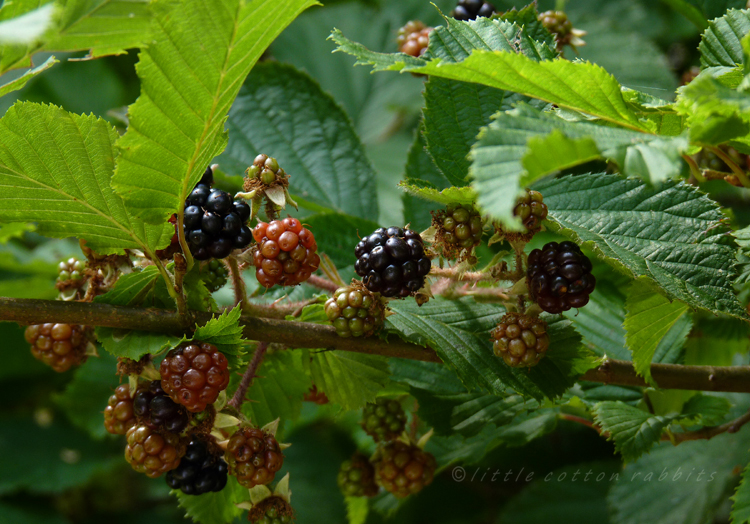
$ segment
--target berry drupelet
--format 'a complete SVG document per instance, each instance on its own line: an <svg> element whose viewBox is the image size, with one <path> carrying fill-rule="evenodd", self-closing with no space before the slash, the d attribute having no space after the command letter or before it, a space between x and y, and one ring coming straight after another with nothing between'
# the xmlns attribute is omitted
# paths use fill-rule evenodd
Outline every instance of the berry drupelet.
<svg viewBox="0 0 750 524"><path fill-rule="evenodd" d="M377 495L379 489L375 481L375 474L374 469L364 454L358 452L353 455L351 459L344 461L341 465L337 478L338 485L343 495L358 497L362 496L371 497Z"/></svg>
<svg viewBox="0 0 750 524"><path fill-rule="evenodd" d="M185 454L176 468L168 472L166 476L166 484L173 489L178 489L188 495L200 495L205 493L221 491L227 484L227 464L219 454L211 453L206 442L194 437L187 446Z"/></svg>
<svg viewBox="0 0 750 524"><path fill-rule="evenodd" d="M104 424L107 431L112 434L125 435L127 431L137 423L134 411L133 400L130 395L130 389L128 384L122 384L116 388L114 394L110 396L107 406L104 411Z"/></svg>
<svg viewBox="0 0 750 524"><path fill-rule="evenodd" d="M213 293L223 287L227 283L229 273L226 267L222 263L217 260L211 260L203 264L200 269L200 276L209 292Z"/></svg>
<svg viewBox="0 0 750 524"><path fill-rule="evenodd" d="M596 280L591 273L592 265L590 261L581 251L578 245L569 241L559 242L550 242L541 249L534 249L528 256L527 283L531 296L545 312L558 313L574 308L584 307L589 302L589 296L595 288Z"/></svg>
<svg viewBox="0 0 750 524"><path fill-rule="evenodd" d="M228 361L215 345L206 343L194 342L183 344L170 351L160 364L161 386L172 400L184 406L191 412L199 412L204 410L208 404L215 402L220 392L226 389L229 383Z"/></svg>
<svg viewBox="0 0 750 524"><path fill-rule="evenodd" d="M451 12L451 16L457 20L462 20L464 21L473 20L479 17L490 17L495 14L497 14L493 5L482 0L459 0L459 1L455 9Z"/></svg>
<svg viewBox="0 0 750 524"><path fill-rule="evenodd" d="M497 327L492 332L494 354L502 358L509 367L531 367L537 365L546 352L549 346L549 338L546 323L540 319L517 313L508 313L502 317Z"/></svg>
<svg viewBox="0 0 750 524"><path fill-rule="evenodd" d="M170 398L162 388L160 381L152 381L147 387L138 389L133 399L133 409L140 422L154 429L158 428L176 434L181 433L187 426L189 422L189 417L185 409Z"/></svg>
<svg viewBox="0 0 750 524"><path fill-rule="evenodd" d="M429 35L434 28L425 26L421 21L409 21L406 25L399 29L397 38L398 50L401 52L411 56L418 57L424 54L427 49L429 41Z"/></svg>
<svg viewBox="0 0 750 524"><path fill-rule="evenodd" d="M150 477L155 478L177 467L186 450L185 442L179 436L169 432L156 430L144 425L137 425L130 428L126 434L127 445L125 451L125 458L136 471L143 473Z"/></svg>
<svg viewBox="0 0 750 524"><path fill-rule="evenodd" d="M387 297L405 297L417 292L425 284L425 276L429 273L431 265L430 259L426 256L423 243L419 233L398 227L380 228L359 242L355 248L356 263L355 270L359 276L363 277L363 283L371 292L378 292Z"/></svg>
<svg viewBox="0 0 750 524"><path fill-rule="evenodd" d="M86 347L88 343L85 326L59 323L47 323L28 326L25 331L25 339L31 346L31 354L38 360L46 364L57 372L65 372L73 366L81 364L86 359Z"/></svg>
<svg viewBox="0 0 750 524"><path fill-rule="evenodd" d="M282 220L275 220L269 223L259 222L251 232L257 243L253 249L253 258L256 269L256 278L261 285L268 288L278 284L284 286L295 286L307 280L319 268L320 258L316 253L317 247L313 234L307 229L295 218L288 217Z"/></svg>
<svg viewBox="0 0 750 524"><path fill-rule="evenodd" d="M513 211L514 216L520 219L527 233L535 233L540 231L542 226L542 221L548 216L548 209L543 200L542 194L536 191L527 189L524 195L518 199Z"/></svg>

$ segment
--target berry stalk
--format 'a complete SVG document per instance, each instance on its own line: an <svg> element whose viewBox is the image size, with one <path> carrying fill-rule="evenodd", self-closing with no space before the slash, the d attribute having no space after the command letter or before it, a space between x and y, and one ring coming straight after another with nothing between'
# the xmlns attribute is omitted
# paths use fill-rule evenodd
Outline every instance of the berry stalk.
<svg viewBox="0 0 750 524"><path fill-rule="evenodd" d="M245 399L248 389L256 375L256 373L262 362L269 345L269 342L259 342L248 366L244 373L240 383L233 396L228 403L228 405L233 407L238 410L239 410Z"/></svg>

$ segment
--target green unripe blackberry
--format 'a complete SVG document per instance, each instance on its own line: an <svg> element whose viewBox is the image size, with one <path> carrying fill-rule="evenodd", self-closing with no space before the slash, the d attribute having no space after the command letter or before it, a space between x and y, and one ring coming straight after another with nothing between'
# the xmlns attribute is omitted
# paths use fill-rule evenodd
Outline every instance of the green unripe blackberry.
<svg viewBox="0 0 750 524"><path fill-rule="evenodd" d="M333 297L325 303L325 311L328 318L336 329L338 335L345 338L369 336L382 325L384 317L384 309L382 303L374 295L360 283L356 283L349 286L342 287L336 290Z"/></svg>
<svg viewBox="0 0 750 524"><path fill-rule="evenodd" d="M338 486L344 496L353 496L358 497L363 496L372 497L376 495L379 490L375 480L375 475L374 468L365 455L357 451L351 459L344 461L341 466L337 478Z"/></svg>
<svg viewBox="0 0 750 524"><path fill-rule="evenodd" d="M250 179L256 179L267 185L271 185L279 178L284 178L286 174L279 166L278 161L274 158L264 154L258 154L254 160L253 165L248 168L246 172Z"/></svg>
<svg viewBox="0 0 750 524"><path fill-rule="evenodd" d="M379 397L375 403L368 403L363 409L363 417L361 425L365 431L377 442L387 442L396 439L403 431L405 427L407 418L405 413L400 403L396 400Z"/></svg>
<svg viewBox="0 0 750 524"><path fill-rule="evenodd" d="M83 280L86 263L72 257L67 260L60 262L58 266L58 275L57 282L60 283L70 281L81 281Z"/></svg>
<svg viewBox="0 0 750 524"><path fill-rule="evenodd" d="M525 195L518 199L513 211L514 216L518 217L521 221L526 229L526 233L535 233L541 230L542 222L548 216L548 207L544 204L542 194L536 191L526 189Z"/></svg>
<svg viewBox="0 0 750 524"><path fill-rule="evenodd" d="M202 265L200 269L200 275L209 292L213 293L223 287L227 282L229 273L225 266L219 260L213 259Z"/></svg>
<svg viewBox="0 0 750 524"><path fill-rule="evenodd" d="M547 30L555 37L557 50L560 53L565 45L569 45L574 48L585 45L585 43L581 38L586 32L575 28L565 13L561 11L546 11L538 15L538 19Z"/></svg>

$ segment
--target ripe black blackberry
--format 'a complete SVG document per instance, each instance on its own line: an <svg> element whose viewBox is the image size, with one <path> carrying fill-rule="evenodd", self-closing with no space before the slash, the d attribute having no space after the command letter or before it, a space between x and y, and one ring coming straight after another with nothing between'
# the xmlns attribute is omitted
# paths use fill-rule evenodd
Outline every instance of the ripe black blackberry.
<svg viewBox="0 0 750 524"><path fill-rule="evenodd" d="M591 273L592 265L590 261L581 251L578 245L569 241L559 242L550 242L541 249L534 249L528 256L527 283L531 296L544 311L551 313L559 313L574 308L584 307L589 302L589 296L595 288L596 280Z"/></svg>
<svg viewBox="0 0 750 524"><path fill-rule="evenodd" d="M284 286L295 286L307 280L319 268L320 258L316 253L317 244L311 231L303 227L298 219L290 217L280 220L274 220L269 223L259 222L251 232L257 243L253 249L253 258L256 269L256 278L261 285L268 288L278 284Z"/></svg>
<svg viewBox="0 0 750 524"><path fill-rule="evenodd" d="M355 270L359 276L363 277L363 283L371 292L378 292L387 297L405 297L415 293L424 285L425 277L430 271L431 261L425 254L423 243L419 233L398 227L388 228L380 228L359 242L355 248L356 263Z"/></svg>
<svg viewBox="0 0 750 524"><path fill-rule="evenodd" d="M245 427L236 431L228 441L225 456L229 469L229 473L236 477L241 486L249 488L270 483L278 470L282 467L284 458L279 445L275 437L259 428Z"/></svg>
<svg viewBox="0 0 750 524"><path fill-rule="evenodd" d="M393 441L378 449L374 461L376 482L399 499L420 491L432 482L436 467L436 462L433 455L424 451L417 446L400 441Z"/></svg>
<svg viewBox="0 0 750 524"><path fill-rule="evenodd" d="M175 434L181 433L187 426L189 422L189 416L185 409L170 398L162 388L161 382L157 380L150 383L146 386L138 389L133 398L133 407L134 413L138 418L140 423L155 429L159 428Z"/></svg>
<svg viewBox="0 0 750 524"><path fill-rule="evenodd" d="M407 418L405 413L400 403L395 400L382 397L377 397L375 403L367 403L363 409L363 416L361 424L366 433L370 435L376 442L390 441L396 439L403 431L405 427Z"/></svg>
<svg viewBox="0 0 750 524"><path fill-rule="evenodd" d="M384 308L381 302L368 290L357 281L352 285L339 288L335 291L334 296L325 302L325 311L328 318L336 329L338 335L345 338L354 337L369 336L384 323Z"/></svg>
<svg viewBox="0 0 750 524"><path fill-rule="evenodd" d="M143 473L150 477L155 478L177 467L186 450L186 443L181 437L169 432L156 430L144 425L137 425L130 428L126 434L127 445L125 451L125 458L136 471Z"/></svg>
<svg viewBox="0 0 750 524"><path fill-rule="evenodd" d="M513 312L503 316L498 325L492 332L494 354L502 358L509 367L531 367L536 365L546 353L549 346L549 337L546 332L548 327L545 322L540 319Z"/></svg>
<svg viewBox="0 0 750 524"><path fill-rule="evenodd" d="M493 5L482 0L459 0L455 9L451 12L451 16L456 19L466 21L475 19L479 17L490 17L497 13Z"/></svg>
<svg viewBox="0 0 750 524"><path fill-rule="evenodd" d="M379 489L375 481L375 472L373 467L366 456L360 452L356 452L351 459L344 461L341 465L337 478L338 485L343 495L358 497L362 496L371 497L377 495Z"/></svg>
<svg viewBox="0 0 750 524"><path fill-rule="evenodd" d="M178 489L189 495L200 495L205 493L221 491L226 485L228 468L220 453L210 451L208 447L216 447L200 439L193 438L187 446L185 454L176 468L168 472L166 476L166 484L173 489Z"/></svg>
<svg viewBox="0 0 750 524"><path fill-rule="evenodd" d="M191 412L201 412L209 405L216 401L220 392L226 389L229 383L228 361L224 355L212 344L196 342L185 343L170 351L160 364L161 386L172 400L184 406Z"/></svg>
<svg viewBox="0 0 750 524"><path fill-rule="evenodd" d="M137 421L135 416L133 400L130 395L130 389L128 384L122 384L116 388L114 394L110 396L107 406L104 411L104 424L107 431L112 434L125 435L130 428L136 425Z"/></svg>
<svg viewBox="0 0 750 524"><path fill-rule="evenodd" d="M406 25L399 29L397 38L398 50L401 52L411 56L418 57L425 53L427 49L429 41L429 35L434 28L425 26L421 21L409 21Z"/></svg>
<svg viewBox="0 0 750 524"><path fill-rule="evenodd" d="M60 323L47 323L28 326L25 331L25 339L31 346L31 352L34 358L46 364L57 372L65 372L73 366L82 364L86 358L86 348L88 343L86 326Z"/></svg>
<svg viewBox="0 0 750 524"><path fill-rule="evenodd" d="M221 259L226 257L235 249L243 249L252 241L252 234L246 223L250 216L250 207L246 202L233 200L229 193L215 188L204 182L213 181L213 173L209 167L199 183L188 196L185 204L183 222L184 233L194 257L198 260L206 260L210 258Z"/></svg>
<svg viewBox="0 0 750 524"><path fill-rule="evenodd" d="M227 283L229 273L225 266L217 260L210 260L202 265L200 268L200 276L209 292L213 293L223 287Z"/></svg>

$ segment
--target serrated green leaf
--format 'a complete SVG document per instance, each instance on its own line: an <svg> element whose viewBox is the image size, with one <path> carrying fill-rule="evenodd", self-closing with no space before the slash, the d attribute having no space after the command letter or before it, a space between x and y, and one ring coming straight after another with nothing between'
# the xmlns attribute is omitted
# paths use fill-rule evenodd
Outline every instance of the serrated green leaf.
<svg viewBox="0 0 750 524"><path fill-rule="evenodd" d="M493 443L496 446L501 444L510 447L518 447L523 446L536 439L553 432L556 429L558 421L557 413L545 410L541 410L518 416L512 423L499 428L494 434L495 439Z"/></svg>
<svg viewBox="0 0 750 524"><path fill-rule="evenodd" d="M744 524L750 521L750 482L746 479L750 478L750 464L747 464L742 473L742 478L731 499L733 501L732 510L730 517L732 524Z"/></svg>
<svg viewBox="0 0 750 524"><path fill-rule="evenodd" d="M650 188L640 181L612 175L592 175L570 176L539 183L534 187L543 194L550 212L546 224L549 229L579 243L585 243L599 258L633 278L646 277L658 285L670 299L681 300L693 308L745 318L746 313L734 294L732 282L735 251L732 238L727 235L724 216L716 204L695 188L683 183L664 182L659 188Z"/></svg>
<svg viewBox="0 0 750 524"><path fill-rule="evenodd" d="M408 65L418 67L426 63L425 60L401 53L383 53L371 51L364 46L358 43L345 38L342 32L337 29L333 29L329 38L335 42L338 46L334 52L344 52L357 58L355 65L372 65L374 71L399 71Z"/></svg>
<svg viewBox="0 0 750 524"><path fill-rule="evenodd" d="M696 319L696 325L686 343L685 363L689 365L732 365L735 354L747 353L750 346L750 327L748 323L737 319L707 317L701 316Z"/></svg>
<svg viewBox="0 0 750 524"><path fill-rule="evenodd" d="M171 213L180 212L185 198L213 159L226 147L224 120L247 74L268 45L302 10L317 3L313 0L291 0L281 3L270 0L241 1L237 0L193 2L188 0L151 3L154 14L152 43L140 53L140 60L136 68L142 85L141 97L128 109L129 123L127 132L118 140L117 147L121 151L113 184L135 214L152 223L163 223Z"/></svg>
<svg viewBox="0 0 750 524"><path fill-rule="evenodd" d="M365 524L369 510L369 505L367 497L345 497L345 502L347 510L347 514L348 524Z"/></svg>
<svg viewBox="0 0 750 524"><path fill-rule="evenodd" d="M215 306L215 301L213 300L212 293L208 290L204 281L201 277L200 266L196 264L183 276L183 291L186 296L186 304L188 309L199 311L212 311ZM169 264L168 269L173 270L174 264ZM163 285L163 280L160 280L158 284Z"/></svg>
<svg viewBox="0 0 750 524"><path fill-rule="evenodd" d="M317 233L316 240L318 247L318 254L327 254L338 268L353 266L356 261L353 248L361 238L373 231L379 227L376 222L338 213L325 213L305 217L304 221L306 225L312 232Z"/></svg>
<svg viewBox="0 0 750 524"><path fill-rule="evenodd" d="M19 89L23 88L26 84L26 83L34 78L40 73L50 68L59 61L52 56L50 56L45 62L40 65L25 72L23 75L0 86L0 97Z"/></svg>
<svg viewBox="0 0 750 524"><path fill-rule="evenodd" d="M547 30L539 19L539 12L535 3L531 3L518 11L515 7L500 14L499 18L504 21L513 23L519 27L522 27L525 33L532 39L538 42L547 45L551 51L556 48L556 42L554 36Z"/></svg>
<svg viewBox="0 0 750 524"><path fill-rule="evenodd" d="M179 505L185 512L185 516L191 518L193 522L201 524L230 524L242 515L243 510L235 505L247 499L247 489L239 485L235 477L230 475L226 486L220 492L211 492L200 495L187 495L178 489L171 492L177 497Z"/></svg>
<svg viewBox="0 0 750 524"><path fill-rule="evenodd" d="M426 150L426 143L422 132L418 129L414 140L408 154L405 170L405 183L421 187L431 187L437 190L445 189L451 185L445 176L435 165L432 159ZM418 231L426 229L431 223L429 212L435 207L424 199L415 197L407 192L402 197L404 208L404 222L410 224Z"/></svg>
<svg viewBox="0 0 750 524"><path fill-rule="evenodd" d="M654 126L654 130L658 135L667 136L676 136L681 134L685 128L686 117L678 113L675 109L673 104L647 94L627 88L623 88L623 96L627 103L631 105L637 113L640 118L649 120Z"/></svg>
<svg viewBox="0 0 750 524"><path fill-rule="evenodd" d="M17 222L4 225L0 225L0 244L5 244L10 240L17 238L22 238L26 232L33 232L36 228L33 224Z"/></svg>
<svg viewBox="0 0 750 524"><path fill-rule="evenodd" d="M158 333L103 327L95 327L97 339L106 351L115 356L129 358L133 360L139 360L143 355L148 354L154 355L159 354L168 348L175 346L181 341L182 337Z"/></svg>
<svg viewBox="0 0 750 524"><path fill-rule="evenodd" d="M231 310L227 309L220 316L212 318L203 326L197 327L193 335L193 340L213 344L230 359L230 367L236 368L239 360L244 353L244 349L245 341L242 336L243 330L239 323L242 308L238 305Z"/></svg>
<svg viewBox="0 0 750 524"><path fill-rule="evenodd" d="M366 402L373 400L377 394L389 381L388 365L387 360L377 356L341 351L324 350L311 352L312 361L310 365L312 380L320 390L325 392L331 402L338 404L345 409L358 409L364 406Z"/></svg>
<svg viewBox="0 0 750 524"><path fill-rule="evenodd" d="M675 107L678 112L687 116L691 141L695 143L710 145L720 144L732 140L737 140L743 143L747 142L746 136L750 131L750 95L744 92L726 87L716 79L709 77L705 77L693 81L681 91Z"/></svg>
<svg viewBox="0 0 750 524"><path fill-rule="evenodd" d="M636 280L630 287L625 305L627 312L624 323L624 327L626 331L626 341L631 352L636 372L643 377L652 386L659 387L651 376L650 368L653 357L659 344L672 327L676 325L680 318L687 315L688 307L683 303L676 301L672 302L655 291L652 286L640 280ZM684 337L688 336L685 331Z"/></svg>
<svg viewBox="0 0 750 524"><path fill-rule="evenodd" d="M166 308L170 308L173 303L165 303L160 300L158 295L155 291L156 287L160 284L160 275L156 266L147 266L141 270L123 275L118 279L113 289L103 295L95 297L94 302L123 306L136 306Z"/></svg>
<svg viewBox="0 0 750 524"><path fill-rule="evenodd" d="M173 234L173 225L164 223L157 226L147 226L131 217L122 200L112 192L110 186L116 154L113 145L118 135L115 129L105 121L92 115L84 116L73 115L57 107L19 101L0 120L0 220L8 222L36 222L38 231L44 235L60 238L73 236L86 239L88 246L103 253L129 248L140 249L149 254L167 244Z"/></svg>
<svg viewBox="0 0 750 524"><path fill-rule="evenodd" d="M290 191L304 201L308 201L335 212L361 218L370 218L377 215L376 174L347 116L331 97L322 91L319 85L307 75L289 66L276 63L258 64L248 77L230 111L228 121L230 139L226 151L218 160L226 170L242 173L250 165L257 154L264 153L276 158L283 169L290 175Z"/></svg>
<svg viewBox="0 0 750 524"><path fill-rule="evenodd" d="M473 205L476 200L476 192L470 187L450 187L440 190L430 187L422 187L421 181L409 179L400 183L398 186L408 194L415 197L440 204L445 205L452 203L460 204Z"/></svg>
<svg viewBox="0 0 750 524"><path fill-rule="evenodd" d="M20 45L29 45L34 43L41 38L41 37L53 23L53 19L55 14L55 4L47 4L30 11L29 11L17 17L0 22L0 44L5 45L11 44Z"/></svg>
<svg viewBox="0 0 750 524"><path fill-rule="evenodd" d="M698 48L701 54L701 67L709 67L722 66L733 67L744 64L744 60L741 40L750 30L750 11L732 9L722 17L711 21L703 36Z"/></svg>
<svg viewBox="0 0 750 524"><path fill-rule="evenodd" d="M609 439L614 440L617 451L621 453L624 461L633 462L643 454L648 452L660 439L663 430L680 415L676 414L667 416L656 416L621 402L613 402L605 401L596 405L593 410L595 421L604 431L609 433Z"/></svg>
<svg viewBox="0 0 750 524"><path fill-rule="evenodd" d="M688 417L693 424L707 426L714 426L719 424L724 421L732 406L731 402L727 398L705 394L695 394L683 405L682 415Z"/></svg>

